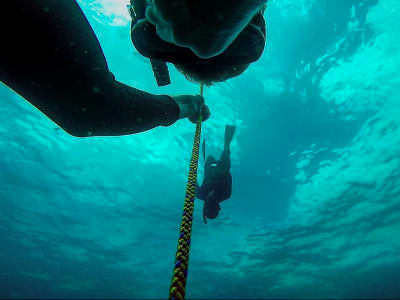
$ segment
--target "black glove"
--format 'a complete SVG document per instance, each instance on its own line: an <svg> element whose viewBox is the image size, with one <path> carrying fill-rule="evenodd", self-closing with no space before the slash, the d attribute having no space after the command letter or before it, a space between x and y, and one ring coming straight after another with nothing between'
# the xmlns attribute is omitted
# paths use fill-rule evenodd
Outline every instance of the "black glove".
<svg viewBox="0 0 400 300"><path fill-rule="evenodd" d="M191 96L193 95L183 95L179 96L174 96L172 97L179 107L180 109L180 114L179 119L188 118L191 122L196 124L200 113L202 114L202 121L207 120L210 116L210 112L208 106L204 104L204 98L199 95Z"/></svg>
<svg viewBox="0 0 400 300"><path fill-rule="evenodd" d="M203 121L207 120L210 116L210 111L208 106L204 104L203 105L200 110L201 110L202 120ZM189 117L188 118L192 123L197 124L199 114L198 113Z"/></svg>

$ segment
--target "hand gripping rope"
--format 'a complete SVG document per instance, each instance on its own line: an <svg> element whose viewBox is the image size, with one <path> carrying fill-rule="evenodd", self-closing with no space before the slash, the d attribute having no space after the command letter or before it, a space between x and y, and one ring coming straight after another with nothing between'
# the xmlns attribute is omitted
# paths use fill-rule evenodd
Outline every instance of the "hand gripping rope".
<svg viewBox="0 0 400 300"><path fill-rule="evenodd" d="M201 132L202 115L200 114L197 122L191 160L184 204L177 249L176 254L175 263L169 294L169 299L175 299L179 300L185 298L185 289L188 270L190 245L191 241L192 224L196 186L197 182L197 173L199 153L200 138ZM203 83L200 86L200 95L203 96Z"/></svg>

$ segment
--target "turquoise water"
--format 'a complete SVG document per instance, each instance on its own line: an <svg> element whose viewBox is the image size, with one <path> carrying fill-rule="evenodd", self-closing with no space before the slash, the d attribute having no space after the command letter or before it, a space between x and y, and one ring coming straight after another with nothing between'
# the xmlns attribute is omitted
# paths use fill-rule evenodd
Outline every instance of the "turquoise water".
<svg viewBox="0 0 400 300"><path fill-rule="evenodd" d="M400 297L400 101L400 43L400 1L394 0L271 0L267 10L268 42L264 56L241 76L205 90L205 97L213 115L202 127L209 153L218 156L222 148L224 124L232 123L238 126L232 149L233 192L231 199L223 203L220 217L205 224L201 217L202 203L196 201L187 292L187 298L357 298ZM180 121L172 126L126 137L74 138L65 133L20 97L2 85L0 89L0 184L0 297L166 298L172 273L194 128L188 121ZM80 0L80 4L99 38L111 70L119 81L153 93L180 94L198 93L198 86L188 82L171 67L172 86L157 88L148 61L137 54L130 43L126 0Z"/></svg>

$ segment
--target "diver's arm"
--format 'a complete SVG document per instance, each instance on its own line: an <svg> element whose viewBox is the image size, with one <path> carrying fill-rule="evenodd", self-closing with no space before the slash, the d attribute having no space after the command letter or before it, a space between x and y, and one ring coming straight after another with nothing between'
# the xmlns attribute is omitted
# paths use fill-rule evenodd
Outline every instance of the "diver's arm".
<svg viewBox="0 0 400 300"><path fill-rule="evenodd" d="M156 26L158 35L164 40L178 45L190 48L195 54L202 58L209 58L217 55L223 52L232 42L250 21L254 15L268 0L236 0L232 1L222 0L174 0L172 5L170 0L152 0L146 11L146 18Z"/></svg>
<svg viewBox="0 0 400 300"><path fill-rule="evenodd" d="M100 136L115 136L132 134L142 132L158 126L167 126L171 125L178 120L180 112L178 106L171 97L163 95L155 95L141 91L114 80L110 78L110 82L102 82L98 85L98 91L93 91L85 85L81 87L77 86L71 91L66 91L65 85L54 91L50 91L51 87L43 87L49 92L53 92L53 97L42 96L40 90L36 92L33 90L29 91L26 99L34 105L58 125L70 134L77 137ZM20 94L24 96L24 91Z"/></svg>
<svg viewBox="0 0 400 300"><path fill-rule="evenodd" d="M0 80L22 96L58 125L73 136L83 137L89 136L125 135L144 131L159 126L169 126L180 118L188 117L193 106L186 105L183 113L180 108L187 98L150 94L116 81L108 66L100 45L92 29L76 1L72 0L38 0L34 1L15 0L7 2L6 8L0 10L0 27L3 28L0 61ZM141 70L132 70L133 73Z"/></svg>
<svg viewBox="0 0 400 300"><path fill-rule="evenodd" d="M196 183L196 195L195 195L199 200L203 200L204 201L207 195L205 193L203 187L198 185L198 183Z"/></svg>
<svg viewBox="0 0 400 300"><path fill-rule="evenodd" d="M101 82L92 81L85 83L76 82L50 74L44 74L39 71L33 77L23 72L15 74L19 68L12 69L16 65L7 63L10 69L4 68L0 71L0 80L22 96L50 119L72 136L80 137L99 136L115 136L132 134L142 132L160 126L169 126L179 119L189 117L191 111L185 110L183 114L174 98L166 95L155 95L141 91L112 79ZM198 96L180 96L196 102ZM31 82L35 82L35 86L31 86ZM79 75L72 78L81 78ZM36 75L41 75L39 79Z"/></svg>
<svg viewBox="0 0 400 300"><path fill-rule="evenodd" d="M196 197L201 200L203 200L205 201L210 192L215 188L215 182L213 182L207 181L203 179L202 185L197 188L199 189L196 189Z"/></svg>

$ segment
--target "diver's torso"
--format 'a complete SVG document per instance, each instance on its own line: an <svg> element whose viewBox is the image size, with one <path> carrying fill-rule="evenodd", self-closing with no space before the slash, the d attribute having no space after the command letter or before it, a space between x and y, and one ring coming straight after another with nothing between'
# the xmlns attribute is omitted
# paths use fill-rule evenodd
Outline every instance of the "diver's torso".
<svg viewBox="0 0 400 300"><path fill-rule="evenodd" d="M209 167L205 169L205 173L202 185L212 187L211 189L217 194L217 198L220 195L224 195L227 193L227 189L231 188L232 177L229 171L227 172L220 169L222 168L218 168L218 165L214 164Z"/></svg>

